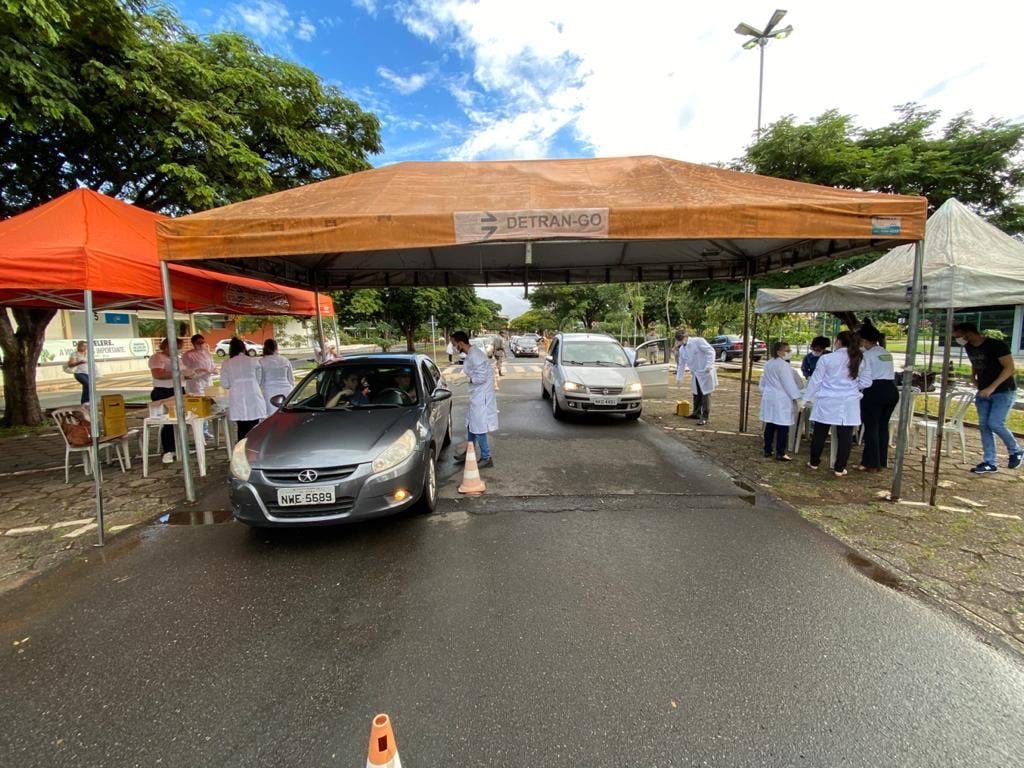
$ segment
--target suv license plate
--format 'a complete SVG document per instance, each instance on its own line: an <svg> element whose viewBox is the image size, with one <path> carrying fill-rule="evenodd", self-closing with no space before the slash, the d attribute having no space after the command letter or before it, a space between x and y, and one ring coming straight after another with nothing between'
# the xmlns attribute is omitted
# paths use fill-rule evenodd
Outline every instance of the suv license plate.
<svg viewBox="0 0 1024 768"><path fill-rule="evenodd" d="M619 399L615 397L595 397L593 401L595 405L608 406L614 406L619 404Z"/></svg>
<svg viewBox="0 0 1024 768"><path fill-rule="evenodd" d="M335 503L335 486L313 486L299 489L277 489L277 504L282 507L330 504Z"/></svg>

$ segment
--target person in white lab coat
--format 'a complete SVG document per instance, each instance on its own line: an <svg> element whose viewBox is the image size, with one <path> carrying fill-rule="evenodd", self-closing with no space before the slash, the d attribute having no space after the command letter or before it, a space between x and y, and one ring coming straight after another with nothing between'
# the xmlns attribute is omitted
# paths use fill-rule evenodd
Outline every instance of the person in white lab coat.
<svg viewBox="0 0 1024 768"><path fill-rule="evenodd" d="M699 425L707 424L710 413L710 396L717 387L717 374L714 366L715 360L715 350L704 338L697 336L690 336L687 329L683 328L676 332L673 352L677 357L677 366L676 379L677 385L681 383L687 367L691 372L691 388L693 396L693 412L690 417L697 419Z"/></svg>
<svg viewBox="0 0 1024 768"><path fill-rule="evenodd" d="M266 339L263 346L263 356L259 362L262 369L262 387L266 400L267 415L276 412L277 407L270 402L272 397L279 395L288 395L294 387L294 372L290 360L278 354L278 345L274 339Z"/></svg>
<svg viewBox="0 0 1024 768"><path fill-rule="evenodd" d="M794 420L794 402L800 399L800 389L795 372L790 363L790 347L785 341L778 341L773 344L773 358L765 364L759 383L759 389L761 393L760 418L764 425L764 442L763 449L765 458L773 456L773 443L775 459L782 461L792 461L787 452L789 429Z"/></svg>
<svg viewBox="0 0 1024 768"><path fill-rule="evenodd" d="M462 331L458 331L452 334L451 339L457 350L467 355L463 364L463 371L469 382L469 406L467 414L467 440L474 443L478 459L478 467L485 468L494 466L487 433L498 430L498 416L494 385L494 369L483 350L470 344L468 334ZM465 462L465 452L453 457L457 463Z"/></svg>
<svg viewBox="0 0 1024 768"><path fill-rule="evenodd" d="M838 447L833 471L838 478L846 475L854 428L861 423L860 410L861 391L872 385L872 377L869 363L864 359L859 336L851 331L843 331L836 336L833 352L821 356L802 399L814 402L811 418L815 424L811 442L809 469L818 470L826 438L832 426L837 428Z"/></svg>
<svg viewBox="0 0 1024 768"><path fill-rule="evenodd" d="M221 367L221 386L228 390L228 408L229 418L236 423L237 439L242 440L255 425L267 415L265 398L262 389L263 370L257 360L248 356L243 342L236 337L232 337L229 347L229 359Z"/></svg>

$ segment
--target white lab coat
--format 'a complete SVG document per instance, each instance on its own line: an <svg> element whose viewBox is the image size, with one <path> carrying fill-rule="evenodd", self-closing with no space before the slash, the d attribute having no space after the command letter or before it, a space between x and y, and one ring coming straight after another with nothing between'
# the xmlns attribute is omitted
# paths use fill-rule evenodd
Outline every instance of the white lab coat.
<svg viewBox="0 0 1024 768"><path fill-rule="evenodd" d="M811 415L811 421L832 425L855 426L861 424L860 407L861 391L872 384L871 368L868 360L864 359L860 365L856 379L851 379L848 370L849 357L846 347L841 347L819 358L815 371L808 383L803 399L814 403Z"/></svg>
<svg viewBox="0 0 1024 768"><path fill-rule="evenodd" d="M212 354L206 349L198 350L193 348L183 353L181 357L181 366L190 371L195 371L200 369L210 371L215 370ZM212 385L213 376L211 372L208 374L193 375L185 380L185 394L202 396L207 388Z"/></svg>
<svg viewBox="0 0 1024 768"><path fill-rule="evenodd" d="M800 398L800 387L794 370L788 361L777 357L765 364L758 386L761 393L760 420L765 423L787 426L794 424L794 402Z"/></svg>
<svg viewBox="0 0 1024 768"><path fill-rule="evenodd" d="M220 376L221 386L228 390L228 404L229 418L233 421L250 421L264 419L267 415L266 402L262 389L263 369L257 360L244 354L240 354L223 363Z"/></svg>
<svg viewBox="0 0 1024 768"><path fill-rule="evenodd" d="M689 368L691 372L691 389L693 394L698 394L697 383L705 396L710 394L716 389L718 381L714 364L715 360L715 350L703 337L690 336L686 345L680 345L676 348L677 352L677 360L676 383L681 384L684 375L685 369Z"/></svg>
<svg viewBox="0 0 1024 768"><path fill-rule="evenodd" d="M468 430L474 434L482 434L498 430L498 416L494 385L494 369L483 350L471 346L463 365L463 372L469 380L469 405L466 422Z"/></svg>
<svg viewBox="0 0 1024 768"><path fill-rule="evenodd" d="M274 413L278 408L269 401L276 395L288 395L294 387L294 374L291 362L286 358L278 354L264 355L260 362L263 373L262 386L266 401L268 415Z"/></svg>

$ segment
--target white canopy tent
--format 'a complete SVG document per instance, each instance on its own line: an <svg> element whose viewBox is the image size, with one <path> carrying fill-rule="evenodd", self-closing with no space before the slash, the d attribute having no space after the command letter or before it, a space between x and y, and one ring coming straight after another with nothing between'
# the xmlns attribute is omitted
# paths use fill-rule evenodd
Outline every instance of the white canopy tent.
<svg viewBox="0 0 1024 768"><path fill-rule="evenodd" d="M952 341L953 311L957 308L1024 303L1024 244L993 226L955 199L949 199L927 221L923 251L921 308L946 310L943 371L948 370ZM760 314L859 311L879 309L900 309L909 307L914 274L914 245L895 247L872 264L821 285L795 289L758 289L755 311ZM938 429L930 502L935 503L943 431ZM903 452L898 451L894 471L892 496L899 497ZM945 415L947 377L943 375L938 417L940 425ZM904 440L910 409L908 403L901 410L900 439Z"/></svg>
<svg viewBox="0 0 1024 768"><path fill-rule="evenodd" d="M1024 244L993 226L955 199L949 199L927 220L923 265L923 309L941 309L1021 303L1024 299ZM914 249L913 244L895 247L872 264L821 285L795 289L761 289L757 291L756 312L762 314L908 308L913 271Z"/></svg>

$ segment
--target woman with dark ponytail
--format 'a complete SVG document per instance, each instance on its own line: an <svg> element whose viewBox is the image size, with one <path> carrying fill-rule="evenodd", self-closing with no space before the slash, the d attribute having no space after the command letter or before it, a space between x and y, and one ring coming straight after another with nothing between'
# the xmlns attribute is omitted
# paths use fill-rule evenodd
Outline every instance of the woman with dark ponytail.
<svg viewBox="0 0 1024 768"><path fill-rule="evenodd" d="M893 356L881 345L882 335L873 325L865 325L860 331L864 356L869 365L873 382L864 392L860 405L862 422L864 426L863 451L861 462L857 469L863 471L878 472L887 466L889 439L889 421L898 402Z"/></svg>
<svg viewBox="0 0 1024 768"><path fill-rule="evenodd" d="M811 441L809 469L818 470L826 438L832 426L837 428L838 447L833 471L836 477L847 476L847 464L852 444L853 429L861 423L860 410L861 391L872 384L871 367L864 358L859 336L851 331L843 331L837 335L832 352L821 357L807 386L804 396L805 401L814 401L811 418L815 425Z"/></svg>

